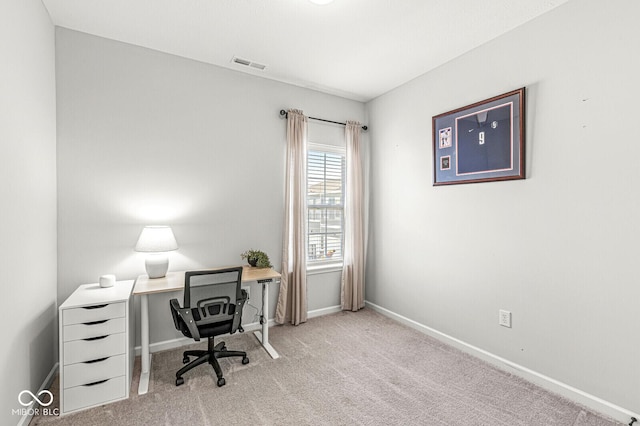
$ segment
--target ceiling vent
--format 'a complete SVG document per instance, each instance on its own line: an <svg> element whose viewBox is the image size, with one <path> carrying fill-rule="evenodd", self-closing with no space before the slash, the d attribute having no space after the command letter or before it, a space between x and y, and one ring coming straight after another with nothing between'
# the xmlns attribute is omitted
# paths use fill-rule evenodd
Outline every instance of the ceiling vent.
<svg viewBox="0 0 640 426"><path fill-rule="evenodd" d="M234 56L231 61L236 64L253 68L261 71L265 70L266 66L266 65L255 62L245 59Z"/></svg>

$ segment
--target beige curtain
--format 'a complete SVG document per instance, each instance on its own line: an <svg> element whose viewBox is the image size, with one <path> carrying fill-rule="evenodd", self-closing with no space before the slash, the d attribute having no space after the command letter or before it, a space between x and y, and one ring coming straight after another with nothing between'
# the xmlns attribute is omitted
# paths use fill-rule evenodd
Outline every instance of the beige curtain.
<svg viewBox="0 0 640 426"><path fill-rule="evenodd" d="M307 321L306 268L306 189L307 119L300 110L288 110L287 124L286 184L285 191L285 216L283 232L283 244L280 289L275 318L276 322L282 324L286 321L290 321L294 326Z"/></svg>
<svg viewBox="0 0 640 426"><path fill-rule="evenodd" d="M360 143L360 135L361 123L348 121L345 129L346 145L346 190L344 210L344 263L342 275L341 305L343 310L356 311L364 307L364 294L365 250L364 197L361 148Z"/></svg>

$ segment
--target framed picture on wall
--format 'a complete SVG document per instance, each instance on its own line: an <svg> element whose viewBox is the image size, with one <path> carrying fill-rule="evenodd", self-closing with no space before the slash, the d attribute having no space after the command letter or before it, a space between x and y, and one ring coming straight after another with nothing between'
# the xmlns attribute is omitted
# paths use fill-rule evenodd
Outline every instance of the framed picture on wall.
<svg viewBox="0 0 640 426"><path fill-rule="evenodd" d="M525 87L432 117L434 186L456 184L521 179L525 179Z"/></svg>

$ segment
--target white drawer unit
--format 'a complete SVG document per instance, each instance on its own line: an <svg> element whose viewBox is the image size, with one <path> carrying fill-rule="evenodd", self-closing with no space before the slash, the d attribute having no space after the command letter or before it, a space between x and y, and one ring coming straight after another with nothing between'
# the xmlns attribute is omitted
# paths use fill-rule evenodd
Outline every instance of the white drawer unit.
<svg viewBox="0 0 640 426"><path fill-rule="evenodd" d="M113 287L102 288L97 284L88 284L80 286L59 308L60 409L61 415L128 398L131 384L134 356L133 346L135 333L132 294L134 280L118 281Z"/></svg>

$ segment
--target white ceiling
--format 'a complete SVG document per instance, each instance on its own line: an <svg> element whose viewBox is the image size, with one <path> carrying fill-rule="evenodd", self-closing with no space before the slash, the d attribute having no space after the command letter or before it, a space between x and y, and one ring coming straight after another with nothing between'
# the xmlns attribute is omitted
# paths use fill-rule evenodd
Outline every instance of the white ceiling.
<svg viewBox="0 0 640 426"><path fill-rule="evenodd" d="M368 101L558 6L568 0L336 0L328 5L318 6L307 0L42 0L55 25L169 53L196 60L361 101ZM234 56L267 65L263 72L233 63Z"/></svg>

